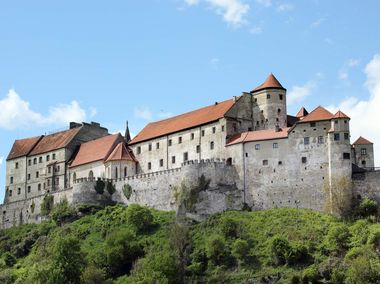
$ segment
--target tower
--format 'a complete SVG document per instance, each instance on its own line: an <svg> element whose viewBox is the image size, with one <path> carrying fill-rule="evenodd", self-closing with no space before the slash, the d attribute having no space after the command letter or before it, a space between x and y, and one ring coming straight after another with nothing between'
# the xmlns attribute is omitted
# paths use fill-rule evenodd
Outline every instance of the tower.
<svg viewBox="0 0 380 284"><path fill-rule="evenodd" d="M126 121L126 128L124 138L126 143L130 143L128 142L131 141L130 131L129 130L128 121Z"/></svg>
<svg viewBox="0 0 380 284"><path fill-rule="evenodd" d="M276 78L272 73L271 73L264 82L264 83L259 86L250 92L252 96L253 119L254 121L254 130L273 129L277 127L283 128L287 127L287 120L286 97L286 90Z"/></svg>
<svg viewBox="0 0 380 284"><path fill-rule="evenodd" d="M353 146L354 163L358 166L362 168L366 168L369 170L373 169L375 165L374 164L374 154L373 143L361 136L353 143L352 148Z"/></svg>

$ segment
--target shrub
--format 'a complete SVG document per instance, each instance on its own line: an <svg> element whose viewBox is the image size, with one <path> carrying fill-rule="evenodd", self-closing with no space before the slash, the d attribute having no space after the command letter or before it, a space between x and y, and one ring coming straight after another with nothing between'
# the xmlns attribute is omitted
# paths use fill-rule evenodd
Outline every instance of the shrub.
<svg viewBox="0 0 380 284"><path fill-rule="evenodd" d="M343 224L338 224L340 225L335 225L331 227L324 241L324 245L327 250L331 252L341 253L343 251L349 248L349 241L351 236L347 226Z"/></svg>
<svg viewBox="0 0 380 284"><path fill-rule="evenodd" d="M368 222L365 220L359 220L355 222L355 224L350 227L350 231L352 235L350 239L350 246L360 246L366 244L368 239L369 231Z"/></svg>
<svg viewBox="0 0 380 284"><path fill-rule="evenodd" d="M108 182L107 185L107 190L110 195L113 195L116 191L116 190L113 184L111 183L113 182Z"/></svg>
<svg viewBox="0 0 380 284"><path fill-rule="evenodd" d="M227 250L226 245L224 240L221 236L217 235L214 235L209 238L207 243L206 250L206 254L207 256L211 261L214 265L219 265L223 263L227 255Z"/></svg>
<svg viewBox="0 0 380 284"><path fill-rule="evenodd" d="M104 283L106 277L105 272L101 269L100 269L93 265L88 265L83 271L81 277L81 283L86 284L99 284Z"/></svg>
<svg viewBox="0 0 380 284"><path fill-rule="evenodd" d="M126 200L129 200L132 194L132 188L129 184L125 184L123 187L123 192L124 196L128 199Z"/></svg>
<svg viewBox="0 0 380 284"><path fill-rule="evenodd" d="M306 246L302 244L297 243L293 245L292 244L288 255L287 256L287 263L291 265L296 264L306 264L310 258L307 247Z"/></svg>
<svg viewBox="0 0 380 284"><path fill-rule="evenodd" d="M378 212L378 205L376 201L365 197L356 207L354 210L354 214L358 217L361 218L365 218L367 217L376 215Z"/></svg>
<svg viewBox="0 0 380 284"><path fill-rule="evenodd" d="M288 240L283 237L279 236L275 236L272 240L270 246L270 248L273 260L276 265L283 265L287 263L288 257L290 254L292 249Z"/></svg>
<svg viewBox="0 0 380 284"><path fill-rule="evenodd" d="M380 283L380 263L377 257L371 257L362 255L350 261L348 271L347 269L345 283L350 284L354 284L358 283L363 284Z"/></svg>
<svg viewBox="0 0 380 284"><path fill-rule="evenodd" d="M291 276L289 280L289 284L301 284L301 279L299 275L294 274L292 275Z"/></svg>
<svg viewBox="0 0 380 284"><path fill-rule="evenodd" d="M49 194L45 195L43 200L41 204L41 214L42 216L46 216L49 215L53 208L54 204L54 196Z"/></svg>
<svg viewBox="0 0 380 284"><path fill-rule="evenodd" d="M344 284L345 278L345 271L341 269L337 268L335 268L332 270L331 277L331 283L334 284Z"/></svg>
<svg viewBox="0 0 380 284"><path fill-rule="evenodd" d="M76 217L76 212L74 208L69 205L67 200L65 199L55 206L51 213L51 217L56 223L59 226L66 221L71 220Z"/></svg>
<svg viewBox="0 0 380 284"><path fill-rule="evenodd" d="M238 239L232 244L231 254L240 262L244 262L246 259L249 252L249 245L247 241L246 240Z"/></svg>
<svg viewBox="0 0 380 284"><path fill-rule="evenodd" d="M129 223L139 232L145 231L149 229L153 224L153 216L151 212L148 208L136 204L133 204L129 205L126 211L126 218L128 222Z"/></svg>
<svg viewBox="0 0 380 284"><path fill-rule="evenodd" d="M103 181L100 179L99 178L96 182L96 183L94 187L95 191L99 194L103 194L104 192L105 185L104 181Z"/></svg>
<svg viewBox="0 0 380 284"><path fill-rule="evenodd" d="M376 230L372 232L371 232L366 243L371 245L375 248L379 249L380 247L380 230Z"/></svg>
<svg viewBox="0 0 380 284"><path fill-rule="evenodd" d="M310 283L317 283L320 278L318 272L318 271L315 265L312 265L310 266L304 270L303 269L302 278L303 283L307 284Z"/></svg>
<svg viewBox="0 0 380 284"><path fill-rule="evenodd" d="M6 252L3 256L4 262L7 267L11 267L16 263L16 259L15 256L8 252Z"/></svg>
<svg viewBox="0 0 380 284"><path fill-rule="evenodd" d="M227 238L235 238L238 236L239 224L238 222L233 219L229 217L227 217L221 219L221 223L220 226L222 234Z"/></svg>

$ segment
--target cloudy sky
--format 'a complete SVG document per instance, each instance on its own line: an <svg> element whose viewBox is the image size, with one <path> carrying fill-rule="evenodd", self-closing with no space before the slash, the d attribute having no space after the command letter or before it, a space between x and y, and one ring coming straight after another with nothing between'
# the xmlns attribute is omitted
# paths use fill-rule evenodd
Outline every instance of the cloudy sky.
<svg viewBox="0 0 380 284"><path fill-rule="evenodd" d="M219 0L71 1L15 1L0 1L0 199L4 193L5 161L14 139L47 133L67 127L69 121L98 121L112 132L123 130L127 119L133 133L137 133L148 121L157 120L226 99L252 89L261 83L271 71L288 90L288 112L294 115L302 105L310 111L320 104L334 110L340 108L351 117L352 141L361 135L376 143L377 166L380 166L380 126L378 113L380 109L380 45L378 13L380 5L378 0L358 1L336 0Z"/></svg>

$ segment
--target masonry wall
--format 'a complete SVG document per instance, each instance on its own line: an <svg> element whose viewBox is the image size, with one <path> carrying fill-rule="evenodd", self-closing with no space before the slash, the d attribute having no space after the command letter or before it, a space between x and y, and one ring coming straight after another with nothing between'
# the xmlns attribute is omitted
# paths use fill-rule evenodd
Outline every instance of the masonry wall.
<svg viewBox="0 0 380 284"><path fill-rule="evenodd" d="M352 177L353 185L353 196L355 201L360 201L362 198L367 197L375 200L380 203L380 171L368 171L370 172L358 173L354 173Z"/></svg>

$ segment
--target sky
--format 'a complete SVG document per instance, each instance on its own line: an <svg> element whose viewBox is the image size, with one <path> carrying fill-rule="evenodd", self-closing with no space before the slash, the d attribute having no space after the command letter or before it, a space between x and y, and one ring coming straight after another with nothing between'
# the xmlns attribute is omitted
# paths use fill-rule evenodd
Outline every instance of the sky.
<svg viewBox="0 0 380 284"><path fill-rule="evenodd" d="M310 112L320 104L333 111L340 109L351 117L351 143L360 135L375 143L376 166L380 166L380 125L378 115L380 108L380 43L378 15L380 0L359 1L347 0L209 0L71 1L18 1L0 0L0 200L4 196L6 159L14 140L49 133L67 128L70 121L98 121L112 133L124 130L127 119L132 133L136 134L150 121L158 120L228 99L259 86L272 71L287 90L288 113L294 115L302 105Z"/></svg>

